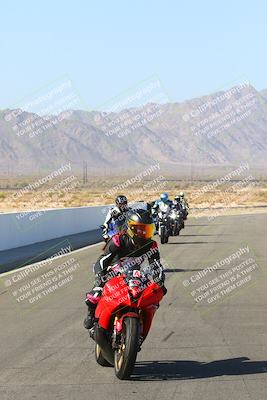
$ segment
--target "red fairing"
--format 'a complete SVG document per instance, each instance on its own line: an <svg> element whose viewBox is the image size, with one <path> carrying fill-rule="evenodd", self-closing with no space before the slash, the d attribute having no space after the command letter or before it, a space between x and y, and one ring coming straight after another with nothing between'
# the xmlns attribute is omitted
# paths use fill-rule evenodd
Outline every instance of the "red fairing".
<svg viewBox="0 0 267 400"><path fill-rule="evenodd" d="M138 302L137 307L141 309L142 309L143 319L143 330L142 335L144 339L145 339L151 327L152 321L155 313L158 308L158 305L164 295L164 293L160 286L153 282L152 284L147 287L147 288L142 294Z"/></svg>
<svg viewBox="0 0 267 400"><path fill-rule="evenodd" d="M129 294L129 289L124 280L124 276L117 277L114 277L105 284L102 296L97 306L95 315L99 320L99 324L103 329L108 329L110 325L112 315L114 315L116 311L125 307L135 308L137 317L140 309L143 316L143 331L142 333L145 338L150 328L154 314L157 308L157 305L163 297L164 293L160 286L153 282L142 292L139 298L131 298Z"/></svg>
<svg viewBox="0 0 267 400"><path fill-rule="evenodd" d="M96 318L99 318L99 325L105 329L108 329L110 322L111 317L115 310L121 307L127 306L134 307L129 296L128 292L128 288L124 281L123 275L118 277L114 277L105 284L102 296L97 306L95 314Z"/></svg>
<svg viewBox="0 0 267 400"><path fill-rule="evenodd" d="M147 307L153 304L157 304L160 302L164 295L163 291L160 286L153 282L151 282L151 284L143 291L139 300L138 299L137 307L142 309Z"/></svg>
<svg viewBox="0 0 267 400"><path fill-rule="evenodd" d="M145 339L150 330L153 318L157 309L158 309L158 305L152 304L144 309L143 312L143 329L142 333L143 339Z"/></svg>

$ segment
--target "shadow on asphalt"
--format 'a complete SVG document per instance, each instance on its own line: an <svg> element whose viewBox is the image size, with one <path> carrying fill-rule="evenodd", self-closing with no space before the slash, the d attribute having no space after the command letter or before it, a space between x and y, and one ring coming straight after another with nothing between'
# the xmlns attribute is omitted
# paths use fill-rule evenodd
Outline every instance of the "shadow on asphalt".
<svg viewBox="0 0 267 400"><path fill-rule="evenodd" d="M215 226L228 225L230 224L220 222L214 223L214 221L212 221L208 224L188 224L186 221L185 226L185 228L190 227L197 227L208 226L212 227Z"/></svg>
<svg viewBox="0 0 267 400"><path fill-rule="evenodd" d="M210 226L210 224L188 224L186 223L185 227L193 227L198 226L196 227L203 226Z"/></svg>
<svg viewBox="0 0 267 400"><path fill-rule="evenodd" d="M227 243L229 242L219 241L213 241L215 242L207 241L197 241L193 242L169 242L166 244L170 245L185 244L191 244L189 245L198 244L209 244L213 243L211 244L220 243Z"/></svg>
<svg viewBox="0 0 267 400"><path fill-rule="evenodd" d="M168 273L183 272L192 272L197 271L195 272L199 271L203 271L205 269L186 269L172 268L168 268L163 270L165 271L163 272Z"/></svg>
<svg viewBox="0 0 267 400"><path fill-rule="evenodd" d="M205 268L199 269L186 269L172 268L168 268L163 270L165 271L163 272L168 273L185 272L194 272L203 271L204 269ZM220 268L222 269L216 269L216 271L221 271L225 269Z"/></svg>
<svg viewBox="0 0 267 400"><path fill-rule="evenodd" d="M205 236L214 236L212 237L216 236L214 237L227 236L233 236L230 234L220 234L222 233L218 234L185 234L181 233L180 236L181 237L190 237Z"/></svg>
<svg viewBox="0 0 267 400"><path fill-rule="evenodd" d="M137 381L151 381L174 380L200 379L221 376L242 375L267 373L267 361L250 361L250 359L246 357L241 357L239 358L235 358L215 361L207 363L195 361L188 361L182 360L176 361L172 360L166 361L151 361L137 362L131 379Z"/></svg>

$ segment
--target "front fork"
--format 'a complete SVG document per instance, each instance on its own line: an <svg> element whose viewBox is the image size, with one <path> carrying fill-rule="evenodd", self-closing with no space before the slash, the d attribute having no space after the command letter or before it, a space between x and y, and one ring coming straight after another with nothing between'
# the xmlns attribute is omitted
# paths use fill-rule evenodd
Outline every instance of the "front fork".
<svg viewBox="0 0 267 400"><path fill-rule="evenodd" d="M114 350L120 347L121 343L122 334L123 328L123 322L126 317L138 318L140 323L140 330L139 347L140 347L144 339L143 338L143 318L141 314L137 310L135 311L130 311L120 316L117 314L114 319L113 338L112 342L112 346Z"/></svg>
<svg viewBox="0 0 267 400"><path fill-rule="evenodd" d="M139 319L140 323L140 329L139 348L140 351L141 346L148 334L150 330L153 319L156 312L159 307L159 304L153 304L138 312L129 312L121 316L116 315L114 320L113 339L113 347L114 349L119 347L121 343L121 338L123 327L123 321L125 317L134 317Z"/></svg>

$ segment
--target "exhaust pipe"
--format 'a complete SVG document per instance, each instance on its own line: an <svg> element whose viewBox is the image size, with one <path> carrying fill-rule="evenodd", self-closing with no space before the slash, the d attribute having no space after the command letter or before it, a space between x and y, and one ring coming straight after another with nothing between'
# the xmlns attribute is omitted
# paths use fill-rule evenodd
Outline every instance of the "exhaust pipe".
<svg viewBox="0 0 267 400"><path fill-rule="evenodd" d="M108 362L114 366L114 354L112 349L107 339L106 332L103 328L99 327L95 328L94 337L95 342L99 345L103 354L103 356Z"/></svg>

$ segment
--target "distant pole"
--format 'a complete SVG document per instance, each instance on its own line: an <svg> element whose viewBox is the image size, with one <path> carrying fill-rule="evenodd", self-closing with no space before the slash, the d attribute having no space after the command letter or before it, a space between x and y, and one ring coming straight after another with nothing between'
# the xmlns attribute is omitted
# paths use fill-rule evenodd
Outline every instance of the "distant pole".
<svg viewBox="0 0 267 400"><path fill-rule="evenodd" d="M83 161L83 184L86 184L88 181L88 174L87 161Z"/></svg>
<svg viewBox="0 0 267 400"><path fill-rule="evenodd" d="M85 184L85 161L83 161L83 184Z"/></svg>

